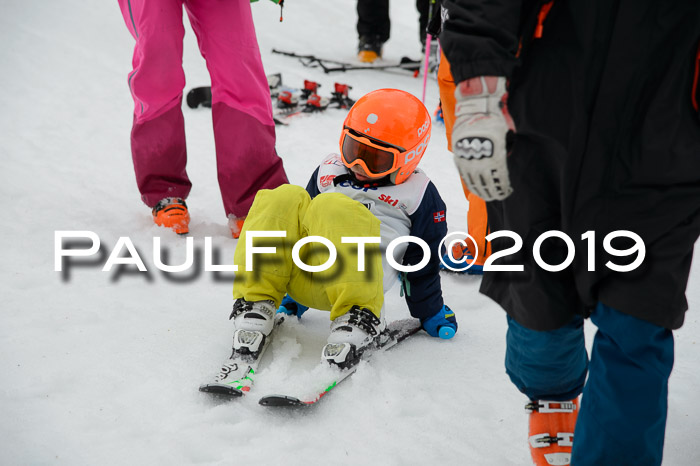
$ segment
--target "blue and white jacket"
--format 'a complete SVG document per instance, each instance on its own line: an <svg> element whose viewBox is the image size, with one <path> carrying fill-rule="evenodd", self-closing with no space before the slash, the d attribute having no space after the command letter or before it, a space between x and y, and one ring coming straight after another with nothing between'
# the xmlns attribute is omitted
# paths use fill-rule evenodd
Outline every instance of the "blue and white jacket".
<svg viewBox="0 0 700 466"><path fill-rule="evenodd" d="M356 181L337 154L331 154L323 160L311 177L306 189L312 198L321 193L330 192L340 192L363 204L380 220L381 247L384 252L389 243L396 238L408 235L421 238L430 246L431 256L426 266L419 270L405 274L403 283L407 305L412 316L421 320L431 317L441 309L443 304L439 273L440 243L447 233L446 218L446 207L435 186L423 171L418 169L401 185L393 185L373 186ZM398 264L409 265L418 264L423 258L423 249L415 243L402 243L394 251L394 258ZM382 254L384 274L383 280L385 293L396 283L398 272L389 265L384 254Z"/></svg>

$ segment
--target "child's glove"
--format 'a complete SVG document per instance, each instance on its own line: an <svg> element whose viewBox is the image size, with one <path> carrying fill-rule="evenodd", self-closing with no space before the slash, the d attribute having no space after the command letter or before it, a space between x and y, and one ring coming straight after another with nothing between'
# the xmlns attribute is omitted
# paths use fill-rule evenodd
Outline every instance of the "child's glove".
<svg viewBox="0 0 700 466"><path fill-rule="evenodd" d="M456 101L455 114L456 118L452 132L452 138L454 161L464 182L470 191L486 201L503 200L511 194L512 190L509 178L507 163L507 135L510 131L515 132L515 126L506 106L507 94L505 77L481 76L462 81L457 86L455 92Z"/></svg>
<svg viewBox="0 0 700 466"><path fill-rule="evenodd" d="M431 317L421 321L423 329L432 337L438 337L442 339L449 339L454 336L458 328L458 326L454 312L448 307L448 306L444 305L436 314Z"/></svg>
<svg viewBox="0 0 700 466"><path fill-rule="evenodd" d="M283 299L277 313L283 313L287 315L296 315L299 319L305 311L309 309L308 307L303 305L299 303L294 300L287 294Z"/></svg>

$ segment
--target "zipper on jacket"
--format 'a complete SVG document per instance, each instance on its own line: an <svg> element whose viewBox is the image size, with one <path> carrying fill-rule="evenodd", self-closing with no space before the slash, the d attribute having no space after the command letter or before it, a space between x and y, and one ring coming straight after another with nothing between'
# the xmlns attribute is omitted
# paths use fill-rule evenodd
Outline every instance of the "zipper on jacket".
<svg viewBox="0 0 700 466"><path fill-rule="evenodd" d="M532 42L536 39L542 38L544 28L543 24L553 5L555 0L541 0L539 3L539 11L537 5L533 6L532 10L528 12L526 18L521 24L518 47L516 54L516 57L520 57Z"/></svg>
<svg viewBox="0 0 700 466"><path fill-rule="evenodd" d="M543 34L543 24L552 6L553 6L554 0L551 0L541 6L540 10L537 17L537 24L534 33L533 38L537 39L542 38Z"/></svg>
<svg viewBox="0 0 700 466"><path fill-rule="evenodd" d="M691 97L693 106L696 111L700 113L700 90L698 87L698 82L700 78L700 44L699 42L695 60L695 69Z"/></svg>

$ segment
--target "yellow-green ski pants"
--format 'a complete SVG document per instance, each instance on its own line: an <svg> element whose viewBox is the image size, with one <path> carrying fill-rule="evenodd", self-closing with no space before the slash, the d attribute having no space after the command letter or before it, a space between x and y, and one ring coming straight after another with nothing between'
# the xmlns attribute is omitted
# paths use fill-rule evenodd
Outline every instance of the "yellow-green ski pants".
<svg viewBox="0 0 700 466"><path fill-rule="evenodd" d="M358 244L340 242L342 237L380 237L380 221L362 204L340 193L322 193L312 200L306 190L296 185L283 185L273 190L260 190L257 194L245 222L234 255L234 262L239 267L234 280L233 295L235 299L244 298L248 301L273 300L278 307L286 292L298 302L311 308L330 311L331 320L345 313L354 305L369 309L379 317L383 303L382 262L378 244L365 244L364 271L358 271ZM308 236L321 236L331 241L335 246L338 254L334 265L322 272L307 272L296 266L292 259L292 248L297 241ZM252 271L246 271L246 243L249 231L285 231L285 238L253 238L253 247L275 247L275 253L253 254ZM323 265L329 257L328 248L322 244L310 243L300 249L300 259L309 266Z"/></svg>

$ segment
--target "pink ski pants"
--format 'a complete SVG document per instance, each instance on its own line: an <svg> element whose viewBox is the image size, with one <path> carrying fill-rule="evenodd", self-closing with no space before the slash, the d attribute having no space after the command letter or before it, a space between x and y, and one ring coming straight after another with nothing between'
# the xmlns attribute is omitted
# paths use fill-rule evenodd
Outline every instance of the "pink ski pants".
<svg viewBox="0 0 700 466"><path fill-rule="evenodd" d="M143 200L150 207L165 197L188 197L191 184L186 172L186 148L184 122L181 106L185 78L182 63L184 30L183 21L183 4L188 16L211 77L212 95L212 111L219 185L226 214L241 217L246 216L257 191L264 188L273 188L288 182L282 163L275 150L275 134L269 90L256 38L249 0L118 0L126 24L136 42L128 83L135 103L131 145L137 184Z"/></svg>

